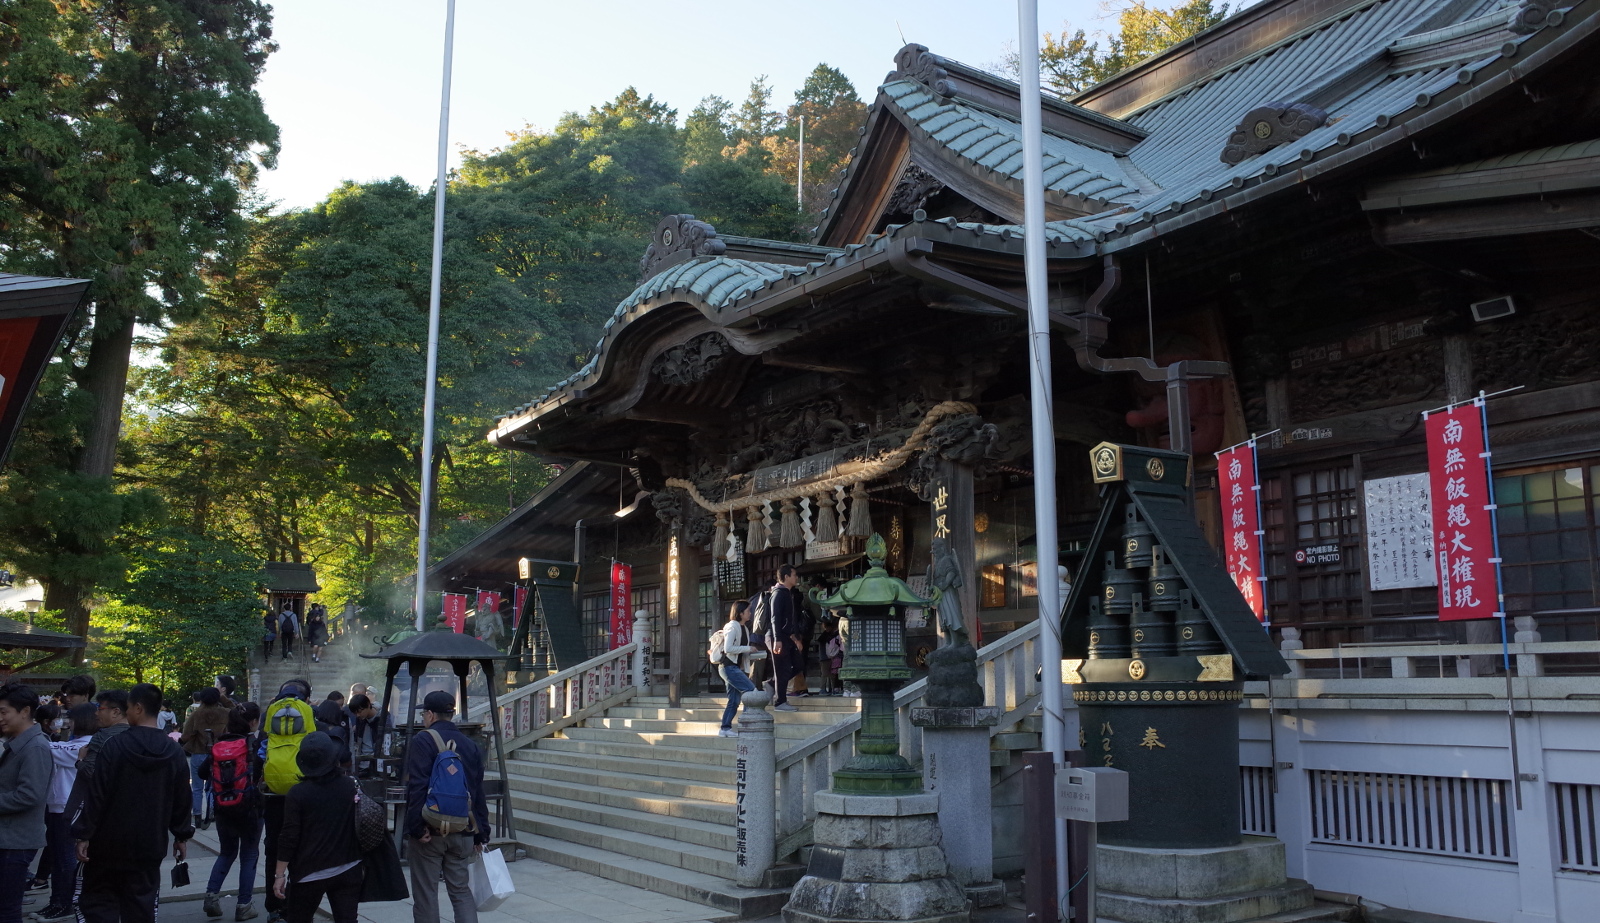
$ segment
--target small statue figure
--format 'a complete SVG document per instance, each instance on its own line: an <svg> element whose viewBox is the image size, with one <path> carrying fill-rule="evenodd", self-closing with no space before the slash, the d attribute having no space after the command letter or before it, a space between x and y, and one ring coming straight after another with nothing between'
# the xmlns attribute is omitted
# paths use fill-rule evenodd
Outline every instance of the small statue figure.
<svg viewBox="0 0 1600 923"><path fill-rule="evenodd" d="M932 543L929 576L930 591L937 601L939 622L946 639L943 645L927 657L929 690L924 701L931 707L973 707L983 705L985 696L982 686L977 682L976 653L970 642L959 600L959 591L963 583L958 561L950 544L945 538L935 538Z"/></svg>
<svg viewBox="0 0 1600 923"><path fill-rule="evenodd" d="M928 574L928 585L939 590L937 607L940 626L946 638L946 645L964 645L968 643L968 636L960 603L958 590L964 585L957 558L947 539L936 538L932 540L931 562Z"/></svg>

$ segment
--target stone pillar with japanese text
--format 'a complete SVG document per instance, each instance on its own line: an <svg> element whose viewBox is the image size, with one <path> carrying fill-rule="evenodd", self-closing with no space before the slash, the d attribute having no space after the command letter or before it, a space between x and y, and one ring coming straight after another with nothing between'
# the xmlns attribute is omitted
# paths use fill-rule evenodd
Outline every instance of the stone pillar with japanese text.
<svg viewBox="0 0 1600 923"><path fill-rule="evenodd" d="M675 524L668 542L663 568L666 615L665 636L669 661L668 693L670 706L678 707L683 696L696 694L696 677L705 660L699 633L699 591L700 549L690 541L682 524Z"/></svg>

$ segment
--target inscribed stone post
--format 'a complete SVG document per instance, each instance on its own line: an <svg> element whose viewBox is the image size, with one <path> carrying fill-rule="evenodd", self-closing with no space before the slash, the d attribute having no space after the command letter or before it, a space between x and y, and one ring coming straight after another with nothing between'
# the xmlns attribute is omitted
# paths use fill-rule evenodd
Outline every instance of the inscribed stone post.
<svg viewBox="0 0 1600 923"><path fill-rule="evenodd" d="M765 874L775 861L776 836L775 823L775 745L772 715L766 710L772 696L762 690L744 694L738 722L738 735L735 753L736 819L735 864L738 884L745 887L761 887Z"/></svg>

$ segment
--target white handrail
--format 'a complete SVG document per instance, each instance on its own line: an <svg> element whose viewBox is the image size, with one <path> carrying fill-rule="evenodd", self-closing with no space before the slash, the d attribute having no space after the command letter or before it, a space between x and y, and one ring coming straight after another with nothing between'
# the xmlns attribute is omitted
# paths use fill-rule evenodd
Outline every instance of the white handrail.
<svg viewBox="0 0 1600 923"><path fill-rule="evenodd" d="M861 728L859 712L776 755L774 775L778 818L778 858L807 843L808 829L815 817L815 794L831 787L831 771L854 755L855 732ZM1034 622L977 651L979 680L985 691L985 701L1006 709L999 723L991 729L991 735L1008 730L1037 707L1039 696L1037 685L1039 623ZM925 697L928 686L925 678L900 689L894 700L902 754L916 765L922 758L922 731L910 723L910 709Z"/></svg>
<svg viewBox="0 0 1600 923"><path fill-rule="evenodd" d="M633 697L638 692L632 674L634 657L640 646L635 642L614 649L576 665L513 690L496 700L501 712L498 718L508 751L549 735ZM487 716L487 701L470 708L468 713L481 719Z"/></svg>

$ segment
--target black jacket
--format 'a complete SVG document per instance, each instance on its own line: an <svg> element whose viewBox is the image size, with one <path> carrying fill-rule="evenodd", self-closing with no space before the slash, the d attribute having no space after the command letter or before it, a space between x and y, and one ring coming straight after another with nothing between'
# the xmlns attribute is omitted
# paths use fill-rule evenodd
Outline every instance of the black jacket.
<svg viewBox="0 0 1600 923"><path fill-rule="evenodd" d="M189 764L181 748L164 733L153 727L133 726L105 742L98 755L96 768L85 787L83 808L72 826L73 839L89 841L89 859L108 868L137 869L158 866L168 851L168 834L183 842L193 836Z"/></svg>
<svg viewBox="0 0 1600 923"><path fill-rule="evenodd" d="M429 830L422 818L422 810L428 791L434 763L439 750L431 734L419 729L411 737L406 746L407 806L404 829L407 836L419 838ZM490 829L484 789L484 763L480 748L457 729L453 722L440 720L434 723L430 729L438 732L447 741L453 741L468 775L468 787L472 794L473 814L477 829L475 840L480 843L489 843Z"/></svg>
<svg viewBox="0 0 1600 923"><path fill-rule="evenodd" d="M291 881L298 881L308 874L362 860L362 855L355 833L354 809L355 781L342 775L328 778L298 782L286 796L283 824L278 838L277 857L288 862Z"/></svg>
<svg viewBox="0 0 1600 923"><path fill-rule="evenodd" d="M769 642L776 640L788 644L792 644L791 635L802 635L801 615L799 609L798 590L776 585L771 589L770 602L770 626L766 636Z"/></svg>

